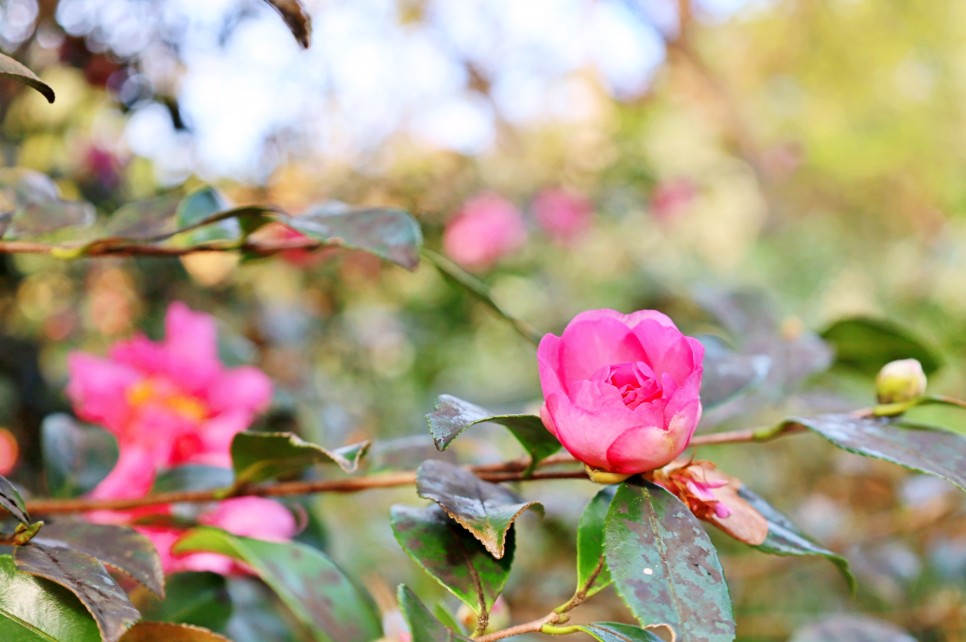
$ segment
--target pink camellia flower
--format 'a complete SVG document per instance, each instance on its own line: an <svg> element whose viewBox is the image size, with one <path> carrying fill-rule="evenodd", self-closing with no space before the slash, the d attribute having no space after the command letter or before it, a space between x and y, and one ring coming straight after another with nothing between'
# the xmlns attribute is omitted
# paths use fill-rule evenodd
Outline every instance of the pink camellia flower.
<svg viewBox="0 0 966 642"><path fill-rule="evenodd" d="M484 194L467 201L459 212L448 224L443 237L444 250L454 261L469 269L486 269L502 258L520 249L526 242L527 232L520 212L511 202L496 194Z"/></svg>
<svg viewBox="0 0 966 642"><path fill-rule="evenodd" d="M149 492L159 472L188 463L230 466L230 444L234 435L250 426L256 414L268 407L272 395L271 383L264 373L252 367L225 369L217 357L215 320L175 302L167 311L165 340L155 343L142 336L114 345L107 360L78 352L69 356L70 381L66 390L80 418L103 426L118 438L119 458L113 469L89 495L94 498L107 499L141 497ZM129 511L93 511L86 514L88 520L104 523L130 524L154 541L166 573L200 569L221 573L240 573L246 570L228 557L210 553L172 554L171 547L186 529L159 522L172 513L168 505ZM217 526L235 534L270 540L289 540L298 529L292 513L276 501L247 497L227 500L198 516L198 523ZM154 522L137 524L136 519L153 516Z"/></svg>
<svg viewBox="0 0 966 642"><path fill-rule="evenodd" d="M234 435L250 426L256 414L267 408L272 394L271 381L254 367L224 368L217 357L215 322L210 316L194 312L181 303L173 303L166 314L166 338L161 342L153 342L143 336L115 344L107 359L76 352L69 356L68 365L70 378L66 391L80 419L103 426L117 438L120 452L118 464L94 492L95 497L135 497L144 494L150 487L158 470L188 463L230 466L229 446Z"/></svg>
<svg viewBox="0 0 966 642"><path fill-rule="evenodd" d="M288 541L296 532L298 527L292 513L279 502L257 497L240 497L222 501L216 508L200 515L198 519L199 523L220 528L236 535L268 541ZM136 526L137 530L152 540L159 553L165 574L188 571L208 571L224 575L248 574L247 568L230 557L214 553L201 552L180 554L172 552L172 548L185 533L186 529L165 525Z"/></svg>
<svg viewBox="0 0 966 642"><path fill-rule="evenodd" d="M573 241L589 228L593 209L589 200L585 196L575 194L563 189L548 189L539 193L533 203L533 211L539 225L554 239L563 243L568 243Z"/></svg>
<svg viewBox="0 0 966 642"><path fill-rule="evenodd" d="M541 413L543 423L572 455L592 468L611 473L634 474L656 469L672 461L686 448L701 416L700 390L704 349L696 339L683 335L666 315L650 309L625 315L611 309L583 311L570 322L560 337L547 333L540 342L537 353L540 381L545 400Z"/></svg>

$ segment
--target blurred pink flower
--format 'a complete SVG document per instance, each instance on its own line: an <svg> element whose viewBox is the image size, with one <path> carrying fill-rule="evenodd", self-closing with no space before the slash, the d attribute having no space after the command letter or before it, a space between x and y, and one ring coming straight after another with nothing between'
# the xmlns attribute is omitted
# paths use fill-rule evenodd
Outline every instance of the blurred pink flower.
<svg viewBox="0 0 966 642"><path fill-rule="evenodd" d="M443 237L444 250L454 261L469 269L486 269L502 258L518 250L526 243L527 233L520 211L510 201L496 194L484 194L467 201L456 216L448 224Z"/></svg>
<svg viewBox="0 0 966 642"><path fill-rule="evenodd" d="M104 427L118 438L119 457L115 466L90 494L94 498L108 499L141 497L149 492L159 472L187 463L229 467L232 437L250 426L256 414L268 407L273 389L267 376L255 367L226 368L218 361L215 322L210 316L191 311L181 302L170 305L166 317L166 336L162 342L153 342L142 335L115 345L106 359L83 353L71 353L68 363L70 378L66 391L79 417ZM218 526L236 534L276 540L289 538L297 531L293 515L279 503L261 498L239 498L226 501L199 517L199 523ZM153 540L159 551L166 572L185 570L211 570L217 572L238 572L240 567L227 557L211 554L172 555L170 547L185 530L173 526L136 524L132 525ZM129 523L141 517L170 515L168 505L130 511L93 511L86 515L92 522Z"/></svg>
<svg viewBox="0 0 966 642"><path fill-rule="evenodd" d="M572 242L590 227L593 206L585 196L575 194L561 188L543 190L537 195L532 205L535 217L540 227L555 240L565 243Z"/></svg>
<svg viewBox="0 0 966 642"><path fill-rule="evenodd" d="M0 428L0 475L7 475L11 473L18 464L20 456L19 444L14 434L5 428Z"/></svg>
<svg viewBox="0 0 966 642"><path fill-rule="evenodd" d="M199 523L220 528L237 535L269 541L288 541L296 532L298 527L292 512L276 501L257 497L241 497L223 501L215 508L198 516ZM213 553L195 553L179 554L171 552L172 547L184 533L184 529L166 525L136 526L137 530L153 541L159 553L165 574L189 571L208 571L225 575L249 573L247 567L226 556Z"/></svg>
<svg viewBox="0 0 966 642"><path fill-rule="evenodd" d="M194 312L181 303L173 303L166 314L166 338L154 343L142 335L115 345L106 359L79 352L70 354L68 363L70 378L66 391L80 419L101 425L117 437L120 453L118 465L94 492L94 496L131 497L142 495L150 487L158 470L188 463L226 466L230 464L229 446L234 435L250 426L256 413L268 408L272 392L271 382L265 374L253 367L224 368L217 357L215 322L210 316Z"/></svg>
<svg viewBox="0 0 966 642"><path fill-rule="evenodd" d="M651 194L650 207L655 218L662 221L669 221L680 215L683 211L697 196L697 190L693 182L687 178L676 178L661 183L656 186Z"/></svg>

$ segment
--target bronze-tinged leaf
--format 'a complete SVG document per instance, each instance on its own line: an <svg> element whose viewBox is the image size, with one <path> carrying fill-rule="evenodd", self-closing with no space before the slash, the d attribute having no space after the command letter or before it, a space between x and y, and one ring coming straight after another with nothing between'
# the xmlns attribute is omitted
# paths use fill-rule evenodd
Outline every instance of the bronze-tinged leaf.
<svg viewBox="0 0 966 642"><path fill-rule="evenodd" d="M20 522L25 525L30 524L30 519L21 496L13 484L3 476L0 476L0 506Z"/></svg>
<svg viewBox="0 0 966 642"><path fill-rule="evenodd" d="M55 93L53 89L45 83L31 70L13 58L4 54L0 53L0 76L9 77L31 87L39 92L52 104L55 100Z"/></svg>
<svg viewBox="0 0 966 642"><path fill-rule="evenodd" d="M491 608L505 585L511 567L515 540L511 531L506 546L506 554L500 559L494 559L476 538L448 517L442 509L435 505L419 508L396 505L391 508L391 524L394 536L406 553L445 588L450 591L478 614Z"/></svg>
<svg viewBox="0 0 966 642"><path fill-rule="evenodd" d="M966 437L949 432L904 426L887 418L858 418L845 414L826 414L815 417L790 419L785 423L802 425L819 434L840 448L853 453L894 463L907 468L934 475L947 480L966 492Z"/></svg>
<svg viewBox="0 0 966 642"><path fill-rule="evenodd" d="M441 395L436 402L434 412L427 414L426 419L435 444L438 450L443 451L466 429L478 424L492 422L506 427L531 456L531 467L560 449L560 442L544 426L540 417L529 415L495 415L476 405L450 395Z"/></svg>
<svg viewBox="0 0 966 642"><path fill-rule="evenodd" d="M48 580L17 571L11 555L0 555L0 640L14 642L103 642L96 623L89 613L73 594L63 587Z"/></svg>
<svg viewBox="0 0 966 642"><path fill-rule="evenodd" d="M84 553L60 547L50 547L34 543L14 548L14 560L17 568L24 572L53 581L72 592L92 615L105 642L115 642L140 618L140 614L130 601L127 595L99 561Z"/></svg>
<svg viewBox="0 0 966 642"><path fill-rule="evenodd" d="M762 498L744 486L738 494L768 520L769 530L766 540L755 548L765 553L784 556L822 556L836 565L848 583L853 592L856 590L856 581L849 568L848 561L843 557L825 548L800 531L796 525L786 516L777 510Z"/></svg>
<svg viewBox="0 0 966 642"><path fill-rule="evenodd" d="M132 628L121 638L120 642L231 642L228 638L201 627L192 625L162 622L142 622L137 624Z"/></svg>
<svg viewBox="0 0 966 642"><path fill-rule="evenodd" d="M435 501L453 519L469 531L498 560L504 555L507 532L519 516L528 509L532 508L542 514L543 508L539 502L524 500L505 487L482 480L461 467L441 461L431 460L423 463L417 470L417 491L420 496Z"/></svg>
<svg viewBox="0 0 966 642"><path fill-rule="evenodd" d="M366 441L330 450L304 440L290 432L267 433L263 432L240 432L233 438L230 449L236 483L254 483L265 480L296 475L309 466L318 463L335 463L343 472L351 473L356 471L360 462L367 452L370 442Z"/></svg>
<svg viewBox="0 0 966 642"><path fill-rule="evenodd" d="M619 486L608 512L604 535L606 559L615 587L627 606L642 625L665 623L683 640L709 642L733 642L735 635L735 623L727 584L714 547L700 523L687 507L665 489L649 483L625 482Z"/></svg>
<svg viewBox="0 0 966 642"><path fill-rule="evenodd" d="M157 550L151 540L131 528L124 526L90 523L78 521L58 521L44 526L40 533L31 541L49 548L57 547L83 552L130 577L159 597L164 597L164 576Z"/></svg>
<svg viewBox="0 0 966 642"><path fill-rule="evenodd" d="M307 49L310 45L311 33L311 18L300 0L264 0L270 5L277 10L281 16L298 43L303 49Z"/></svg>

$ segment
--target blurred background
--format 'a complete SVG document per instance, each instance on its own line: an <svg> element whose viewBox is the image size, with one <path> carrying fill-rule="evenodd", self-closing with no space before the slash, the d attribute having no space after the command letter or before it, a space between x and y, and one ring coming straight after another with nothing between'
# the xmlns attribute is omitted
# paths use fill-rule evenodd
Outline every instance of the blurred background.
<svg viewBox="0 0 966 642"><path fill-rule="evenodd" d="M237 203L273 203L295 214L323 201L404 207L420 218L428 247L445 254L488 282L498 303L542 332L558 332L575 313L588 308L663 308L688 332L715 334L736 351L770 357L760 392L708 415L700 430L758 426L797 413L859 407L872 402L870 372L840 368L818 333L844 317L877 316L912 330L943 357L930 390L966 397L966 48L966 5L953 0L879 2L874 0L354 0L305 0L313 24L312 45L303 51L269 4L254 0L0 0L0 49L28 65L58 92L54 105L22 86L0 78L0 163L47 174L66 198L89 201L105 221L121 207L163 193L216 185ZM99 352L139 329L158 339L167 303L180 299L219 318L226 362L255 362L276 380L276 402L264 424L334 446L369 437L381 442L370 466L410 466L433 453L422 419L438 394L451 393L497 411L534 411L541 399L532 344L427 264L411 274L358 253L293 251L271 261L203 254L178 261L103 259L67 262L41 256L4 256L0 264L0 422L19 442L18 475L35 481L40 460L39 427L49 413L69 408L62 393L69 350ZM852 562L861 586L855 598L826 561L767 557L722 540L742 641L784 640L825 612L878 614L928 641L966 640L966 514L953 486L833 451L813 436L780 443L702 451ZM524 489L547 504L546 519L525 518L507 601L516 621L539 615L572 593L572 556L546 553L569 549L587 485L541 484ZM445 595L397 550L385 519L390 502L418 502L413 492L375 494L363 513L354 497L308 500L315 538L358 575L385 568L369 585L414 584L428 601ZM482 430L453 446L460 462L494 461L518 454L501 432ZM610 619L628 619L617 599L601 596L584 608ZM928 415L924 419L958 427L961 417ZM16 173L0 173L0 189L12 189Z"/></svg>

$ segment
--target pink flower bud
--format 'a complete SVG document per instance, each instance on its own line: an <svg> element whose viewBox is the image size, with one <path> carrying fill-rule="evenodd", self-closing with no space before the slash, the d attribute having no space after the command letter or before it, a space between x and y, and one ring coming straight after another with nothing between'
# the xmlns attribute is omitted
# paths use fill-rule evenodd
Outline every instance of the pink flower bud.
<svg viewBox="0 0 966 642"><path fill-rule="evenodd" d="M639 311L628 315L605 309L582 312L570 322L560 337L550 334L543 336L537 351L540 380L545 399L541 414L545 426L575 458L600 471L627 474L646 472L668 464L686 448L701 416L700 390L704 349L696 339L684 336L666 315L652 310Z"/></svg>

